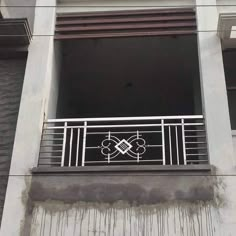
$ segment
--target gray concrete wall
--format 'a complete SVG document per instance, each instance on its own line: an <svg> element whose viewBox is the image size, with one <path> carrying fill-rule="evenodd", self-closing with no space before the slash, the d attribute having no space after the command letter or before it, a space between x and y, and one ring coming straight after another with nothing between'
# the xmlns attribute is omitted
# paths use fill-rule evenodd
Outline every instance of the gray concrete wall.
<svg viewBox="0 0 236 236"><path fill-rule="evenodd" d="M11 158L16 127L21 95L24 75L26 59L22 58L23 59L0 59L0 135L1 133L0 142L0 226L4 202L7 184L9 171L11 162Z"/></svg>

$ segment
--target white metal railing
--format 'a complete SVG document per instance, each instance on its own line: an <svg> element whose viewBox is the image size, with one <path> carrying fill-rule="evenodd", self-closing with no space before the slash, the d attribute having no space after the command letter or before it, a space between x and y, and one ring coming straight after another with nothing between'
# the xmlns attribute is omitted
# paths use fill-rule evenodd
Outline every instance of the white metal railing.
<svg viewBox="0 0 236 236"><path fill-rule="evenodd" d="M141 164L174 165L204 164L208 163L206 139L204 120L202 115L195 115L191 116L175 116L141 117L99 118L63 119L52 119L45 122L42 135L38 166L63 167L79 166Z"/></svg>

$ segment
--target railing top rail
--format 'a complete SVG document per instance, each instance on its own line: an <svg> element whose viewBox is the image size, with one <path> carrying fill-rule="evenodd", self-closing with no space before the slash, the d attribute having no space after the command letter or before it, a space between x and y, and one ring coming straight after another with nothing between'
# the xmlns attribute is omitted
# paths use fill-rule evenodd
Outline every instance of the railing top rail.
<svg viewBox="0 0 236 236"><path fill-rule="evenodd" d="M182 116L153 116L135 117L116 117L90 118L78 118L60 119L49 119L46 121L47 123L66 122L94 122L113 121L131 121L150 120L166 120L185 119L202 119L203 117L203 115L186 115Z"/></svg>

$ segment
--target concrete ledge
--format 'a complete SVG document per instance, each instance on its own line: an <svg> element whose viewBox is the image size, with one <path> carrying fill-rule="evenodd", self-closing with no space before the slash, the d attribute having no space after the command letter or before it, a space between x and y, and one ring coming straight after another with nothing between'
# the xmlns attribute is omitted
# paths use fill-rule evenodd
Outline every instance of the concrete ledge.
<svg viewBox="0 0 236 236"><path fill-rule="evenodd" d="M29 25L28 21L25 17L25 19L0 19L0 47L11 47L28 46L30 43L32 36L32 34Z"/></svg>
<svg viewBox="0 0 236 236"><path fill-rule="evenodd" d="M125 171L122 169L115 171L109 167L105 169L110 172L97 170L91 171L91 167L76 168L76 172L64 171L60 170L62 168L49 168L48 172L42 169L34 169L29 194L31 201L43 202L49 200L61 201L69 203L83 202L106 203L114 203L118 201L126 201L131 204L156 204L162 202L174 201L178 200L183 201L211 201L214 196L214 186L216 183L215 176L211 175L210 166L200 167L196 168L190 167L175 168L168 166L162 168L162 166L145 166L145 168L141 166L129 169L126 165ZM78 169L84 169L84 172L79 172Z"/></svg>
<svg viewBox="0 0 236 236"><path fill-rule="evenodd" d="M211 165L206 164L208 165L199 165L177 166L160 166L154 165L132 166L98 166L76 167L37 167L32 169L32 174L59 174L66 173L71 174L71 173L75 174L94 173L108 173L113 172L118 173L122 173L126 172L131 173L135 173L152 172L157 174L159 173L172 172L181 172L181 173L185 172L189 174L191 172L211 172L212 168Z"/></svg>

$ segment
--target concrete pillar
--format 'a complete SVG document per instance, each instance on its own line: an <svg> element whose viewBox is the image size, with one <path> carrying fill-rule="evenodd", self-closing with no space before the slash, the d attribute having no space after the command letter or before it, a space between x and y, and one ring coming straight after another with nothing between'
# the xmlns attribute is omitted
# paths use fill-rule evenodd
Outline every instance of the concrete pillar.
<svg viewBox="0 0 236 236"><path fill-rule="evenodd" d="M62 67L62 55L61 42L57 41L58 42L54 42L54 48L53 52L51 56L54 57L49 60L52 62L51 67L51 69L49 69L49 73L51 73L47 76L51 77L47 80L47 83L45 87L48 89L47 93L47 97L46 106L47 110L45 111L47 120L48 119L55 119L57 115L57 107L59 91L60 75Z"/></svg>
<svg viewBox="0 0 236 236"><path fill-rule="evenodd" d="M196 5L198 29L199 58L200 64L201 88L202 92L203 106L207 131L210 163L216 167L219 172L224 173L228 173L232 170L234 166L233 147L231 131L229 115L228 105L223 62L221 45L221 41L217 35L218 14L216 4L216 0L196 0ZM209 30L213 30L213 32L209 32Z"/></svg>
<svg viewBox="0 0 236 236"><path fill-rule="evenodd" d="M25 214L27 209L26 206L28 199L27 192L31 178L31 174L30 169L37 163L43 121L45 113L48 109L46 104L48 104L47 99L49 91L46 87L48 87L52 77L52 69L54 57L54 40L52 35L54 34L56 7L38 7L41 6L56 6L56 0L37 0L36 4L35 13L34 35L42 35L40 36L34 36L30 46L29 51L20 106L17 125L14 145L9 179L8 184L0 234L2 236L6 236L29 235L29 232L24 231ZM25 227L26 228L30 229L30 227Z"/></svg>

